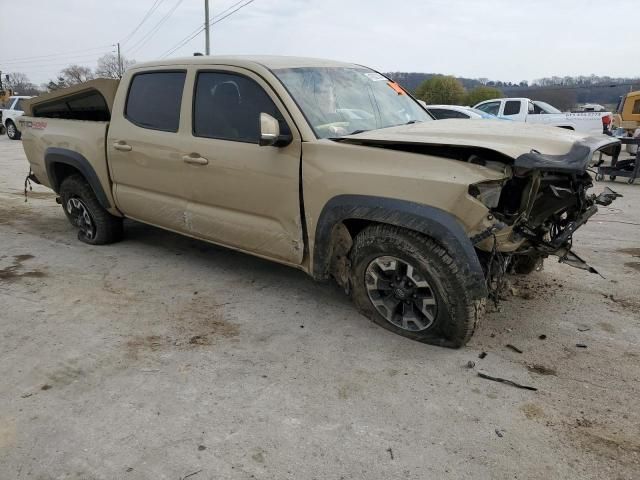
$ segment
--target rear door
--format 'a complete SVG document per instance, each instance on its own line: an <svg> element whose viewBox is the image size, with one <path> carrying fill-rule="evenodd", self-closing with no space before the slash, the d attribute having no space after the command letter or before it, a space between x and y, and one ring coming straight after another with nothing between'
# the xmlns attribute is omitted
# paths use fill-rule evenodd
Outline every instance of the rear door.
<svg viewBox="0 0 640 480"><path fill-rule="evenodd" d="M114 105L107 146L111 177L114 184L114 195L118 208L128 217L181 232L185 231L184 217L189 194L189 170L183 160L183 152L188 151L190 135L180 115L191 99L183 95L187 73L186 69L174 68L170 69L158 68L130 74L130 84L127 78L123 79L122 88L128 85L128 91L119 93Z"/></svg>
<svg viewBox="0 0 640 480"><path fill-rule="evenodd" d="M232 67L217 67L212 70L193 68L193 111L188 119L191 123L189 149L181 152L194 159L189 165L190 199L187 210L186 219L190 233L232 247L292 264L301 264L304 253L301 222L299 187L301 140L295 125L278 97L263 79L249 70ZM281 129L292 132L293 141L285 147L259 146L259 116L262 111L280 120Z"/></svg>

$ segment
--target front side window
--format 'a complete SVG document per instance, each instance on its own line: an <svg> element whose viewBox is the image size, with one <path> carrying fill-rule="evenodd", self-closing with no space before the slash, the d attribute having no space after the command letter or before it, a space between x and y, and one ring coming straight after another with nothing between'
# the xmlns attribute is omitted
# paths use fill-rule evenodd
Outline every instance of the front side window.
<svg viewBox="0 0 640 480"><path fill-rule="evenodd" d="M640 114L640 98L639 100L635 100L633 107L632 114Z"/></svg>
<svg viewBox="0 0 640 480"><path fill-rule="evenodd" d="M139 127L170 132L178 132L181 104L186 72L159 72L138 73L132 79L128 94L125 111L125 117Z"/></svg>
<svg viewBox="0 0 640 480"><path fill-rule="evenodd" d="M276 106L263 88L254 81L238 74L215 72L200 72L197 77L194 101L193 118L193 132L194 136L253 143L258 143L260 134L259 119L260 113L266 113L280 120L281 129L287 130L286 124Z"/></svg>
<svg viewBox="0 0 640 480"><path fill-rule="evenodd" d="M476 108L486 113L496 116L498 115L500 107L500 102L498 101L496 102L490 102L477 106Z"/></svg>
<svg viewBox="0 0 640 480"><path fill-rule="evenodd" d="M432 120L431 116L399 86L379 73L363 67L305 67L297 68L275 69L274 73L292 96L317 136L321 138L339 137L365 131Z"/></svg>
<svg viewBox="0 0 640 480"><path fill-rule="evenodd" d="M23 103L25 99L18 99L13 109L19 111L24 111Z"/></svg>
<svg viewBox="0 0 640 480"><path fill-rule="evenodd" d="M506 101L503 113L503 115L507 116L510 115L516 115L520 113L521 106L521 102L520 101L516 101L510 100L512 101Z"/></svg>

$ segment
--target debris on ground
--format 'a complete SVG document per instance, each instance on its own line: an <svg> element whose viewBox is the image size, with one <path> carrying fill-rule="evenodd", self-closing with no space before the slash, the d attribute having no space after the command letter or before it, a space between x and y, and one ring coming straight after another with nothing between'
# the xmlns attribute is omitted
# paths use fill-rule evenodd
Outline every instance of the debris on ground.
<svg viewBox="0 0 640 480"><path fill-rule="evenodd" d="M391 461L392 460L394 460L394 456L393 451L391 447L389 447L386 451L389 453Z"/></svg>
<svg viewBox="0 0 640 480"><path fill-rule="evenodd" d="M523 352L522 350L515 346L511 344L508 344L504 346L520 354L524 353Z"/></svg>
<svg viewBox="0 0 640 480"><path fill-rule="evenodd" d="M483 351L479 354L478 358L480 359L484 359L487 355L487 352Z"/></svg>
<svg viewBox="0 0 640 480"><path fill-rule="evenodd" d="M527 369L531 372L536 373L542 375L556 375L556 370L552 368L539 364L530 364L532 365L527 365Z"/></svg>
<svg viewBox="0 0 640 480"><path fill-rule="evenodd" d="M590 329L592 328L586 327L580 328L579 326L578 331L580 332L584 332L592 330Z"/></svg>
<svg viewBox="0 0 640 480"><path fill-rule="evenodd" d="M547 337L548 336L544 334L540 334L538 338L541 340L545 340Z"/></svg>
<svg viewBox="0 0 640 480"><path fill-rule="evenodd" d="M587 345L586 344L578 343L577 342L576 347L586 349L587 347Z"/></svg>
<svg viewBox="0 0 640 480"><path fill-rule="evenodd" d="M484 373L478 371L478 376L485 379L491 380L496 382L503 383L513 386L517 388L529 390L533 391L537 391L538 389L534 387L520 384L510 380L498 377L494 377Z"/></svg>
<svg viewBox="0 0 640 480"><path fill-rule="evenodd" d="M468 361L466 365L467 368L472 369L474 368L476 364L475 363L474 361Z"/></svg>
<svg viewBox="0 0 640 480"><path fill-rule="evenodd" d="M503 434L501 430L497 429L495 429L495 431L496 435L500 438L503 438Z"/></svg>
<svg viewBox="0 0 640 480"><path fill-rule="evenodd" d="M186 480L188 478L198 474L198 473L202 472L202 469L195 471L186 475L180 478L182 479L179 480Z"/></svg>

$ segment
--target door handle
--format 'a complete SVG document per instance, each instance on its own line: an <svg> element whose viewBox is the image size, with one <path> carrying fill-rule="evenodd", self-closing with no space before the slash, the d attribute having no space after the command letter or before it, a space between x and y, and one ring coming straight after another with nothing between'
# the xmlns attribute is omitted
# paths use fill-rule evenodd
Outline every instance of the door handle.
<svg viewBox="0 0 640 480"><path fill-rule="evenodd" d="M206 165L210 162L205 158L196 153L193 153L189 155L184 155L182 158L185 163L197 165Z"/></svg>
<svg viewBox="0 0 640 480"><path fill-rule="evenodd" d="M132 150L132 147L124 142L120 141L122 142L117 142L113 144L114 149L121 151L125 151L127 152Z"/></svg>

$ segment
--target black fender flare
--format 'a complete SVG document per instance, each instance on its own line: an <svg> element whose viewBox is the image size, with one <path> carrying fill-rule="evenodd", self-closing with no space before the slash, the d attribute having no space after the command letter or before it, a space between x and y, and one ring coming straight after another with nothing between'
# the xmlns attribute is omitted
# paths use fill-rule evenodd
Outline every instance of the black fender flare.
<svg viewBox="0 0 640 480"><path fill-rule="evenodd" d="M67 149L55 147L50 147L46 149L44 157L45 165L48 177L53 190L57 193L59 192L61 180L57 178L55 164L66 164L78 170L85 178L93 190L97 199L103 208L107 209L111 208L110 202L94 169L88 160L82 155L77 152Z"/></svg>
<svg viewBox="0 0 640 480"><path fill-rule="evenodd" d="M345 220L352 219L364 220L401 227L421 233L432 238L452 255L463 269L463 273L467 281L467 288L475 298L482 298L488 295L484 273L475 249L459 221L451 214L435 207L404 200L362 195L340 195L329 200L323 208L316 227L313 260L313 277L319 280L328 279L330 262L331 238L333 227Z"/></svg>

